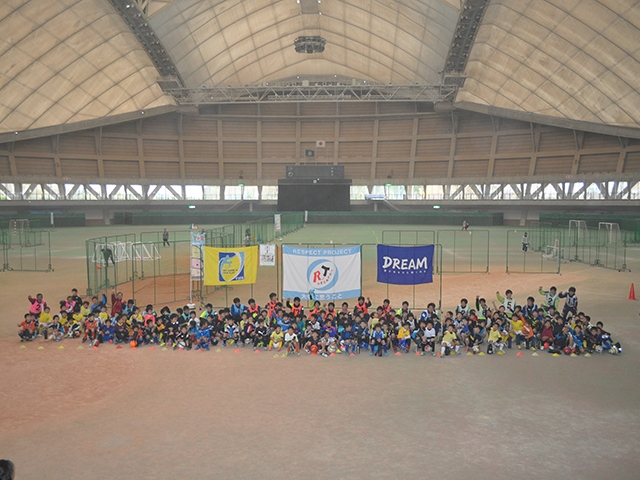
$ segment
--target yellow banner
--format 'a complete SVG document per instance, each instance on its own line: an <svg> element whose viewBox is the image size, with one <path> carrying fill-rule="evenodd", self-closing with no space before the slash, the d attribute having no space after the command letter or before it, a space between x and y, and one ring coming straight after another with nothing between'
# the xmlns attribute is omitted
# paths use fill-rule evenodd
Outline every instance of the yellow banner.
<svg viewBox="0 0 640 480"><path fill-rule="evenodd" d="M204 247L204 285L209 286L243 284L256 284L259 254L257 245L252 247L234 248L226 248Z"/></svg>

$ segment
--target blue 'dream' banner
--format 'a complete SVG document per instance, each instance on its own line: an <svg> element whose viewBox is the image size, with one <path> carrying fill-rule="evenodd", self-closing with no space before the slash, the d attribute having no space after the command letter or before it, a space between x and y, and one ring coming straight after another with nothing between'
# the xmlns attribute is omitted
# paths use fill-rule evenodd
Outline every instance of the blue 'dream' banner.
<svg viewBox="0 0 640 480"><path fill-rule="evenodd" d="M420 246L392 246L377 244L378 267L377 282L384 283L402 285L413 285L433 282L433 267L434 245Z"/></svg>

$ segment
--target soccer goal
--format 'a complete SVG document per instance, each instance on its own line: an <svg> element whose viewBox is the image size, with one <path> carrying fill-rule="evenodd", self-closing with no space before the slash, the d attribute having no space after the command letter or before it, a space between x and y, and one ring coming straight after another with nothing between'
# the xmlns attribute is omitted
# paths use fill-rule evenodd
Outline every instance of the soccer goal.
<svg viewBox="0 0 640 480"><path fill-rule="evenodd" d="M542 255L545 260L557 262L565 262L564 249L560 248L558 239L556 239L553 245L548 245L545 247L545 251Z"/></svg>
<svg viewBox="0 0 640 480"><path fill-rule="evenodd" d="M582 220L569 220L569 230L568 235L570 240L575 244L579 243L586 240L588 236L588 232L587 228L586 221Z"/></svg>
<svg viewBox="0 0 640 480"><path fill-rule="evenodd" d="M110 242L108 243L96 243L94 246L94 251L92 257L92 262L100 265L105 266L109 257L109 250L111 253L111 257L115 263L123 262L132 259L133 242Z"/></svg>
<svg viewBox="0 0 640 480"><path fill-rule="evenodd" d="M142 261L148 261L162 258L160 254L155 243L146 243L138 242L132 244L132 256L135 260Z"/></svg>
<svg viewBox="0 0 640 480"><path fill-rule="evenodd" d="M599 222L598 228L599 240L605 245L614 245L622 243L622 238L620 228L618 223L603 222Z"/></svg>
<svg viewBox="0 0 640 480"><path fill-rule="evenodd" d="M11 219L9 222L9 229L13 235L18 235L23 232L29 230L29 219Z"/></svg>

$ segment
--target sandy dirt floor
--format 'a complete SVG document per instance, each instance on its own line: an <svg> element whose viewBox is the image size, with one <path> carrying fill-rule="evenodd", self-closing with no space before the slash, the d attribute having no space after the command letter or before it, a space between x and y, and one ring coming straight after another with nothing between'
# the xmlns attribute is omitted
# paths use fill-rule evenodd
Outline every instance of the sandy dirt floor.
<svg viewBox="0 0 640 480"><path fill-rule="evenodd" d="M25 296L42 291L51 305L74 288L86 289L85 238L106 234L106 229L60 229L52 233L54 273L0 272L2 316L0 320L0 457L15 461L19 479L132 478L154 479L261 478L549 478L561 476L584 479L637 479L640 445L640 303L627 300L631 281L640 287L640 256L637 249L629 254L630 272L619 272L576 263L563 264L562 275L506 274L499 234L506 229L496 229L490 274L444 275L443 308L453 309L461 297L491 296L510 287L521 302L541 285L576 286L581 310L602 321L624 347L623 354L555 358L547 354L516 356L516 349L503 356L433 358L408 355L373 358L368 356L323 358L315 356L276 358L274 352L253 353L251 349L215 348L209 352L164 350L160 348L118 349L108 344L91 351L76 340L64 340L59 344L37 340L21 347L15 326L28 305ZM331 237L347 242L373 242L380 228L361 227L367 232L332 226ZM284 239L289 242L307 242L326 237L327 226L310 226ZM365 292L378 304L387 291L368 276L363 281ZM273 283L267 279L253 291L260 302ZM420 301L437 297L436 285L418 291ZM132 227L112 227L107 234L130 232ZM228 292L245 299L249 290Z"/></svg>

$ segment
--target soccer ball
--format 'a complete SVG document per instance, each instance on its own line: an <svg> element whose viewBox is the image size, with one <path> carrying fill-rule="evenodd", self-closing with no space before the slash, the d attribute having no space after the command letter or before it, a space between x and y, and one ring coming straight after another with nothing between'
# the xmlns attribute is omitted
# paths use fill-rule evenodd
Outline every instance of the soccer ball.
<svg viewBox="0 0 640 480"><path fill-rule="evenodd" d="M311 345L310 348L311 353L315 355L316 353L317 355L318 349L317 345Z"/></svg>
<svg viewBox="0 0 640 480"><path fill-rule="evenodd" d="M473 349L473 353L479 353L480 350L478 346L473 346L472 351Z"/></svg>
<svg viewBox="0 0 640 480"><path fill-rule="evenodd" d="M235 340L231 339L230 339L228 343L229 343L230 347L231 346L235 344Z"/></svg>
<svg viewBox="0 0 640 480"><path fill-rule="evenodd" d="M598 353L602 353L603 349L601 345L596 345L595 347L595 351Z"/></svg>
<svg viewBox="0 0 640 480"><path fill-rule="evenodd" d="M612 346L609 351L609 353L613 355L617 355L619 352L618 353L618 348L614 346Z"/></svg>
<svg viewBox="0 0 640 480"><path fill-rule="evenodd" d="M133 339L130 343L130 346L133 348L137 347L137 342L134 340Z"/></svg>
<svg viewBox="0 0 640 480"><path fill-rule="evenodd" d="M563 350L566 355L570 355L572 352L571 348L569 347L565 347L564 350Z"/></svg>
<svg viewBox="0 0 640 480"><path fill-rule="evenodd" d="M331 345L327 348L330 354L331 353L335 353L336 349L337 348L333 345Z"/></svg>

